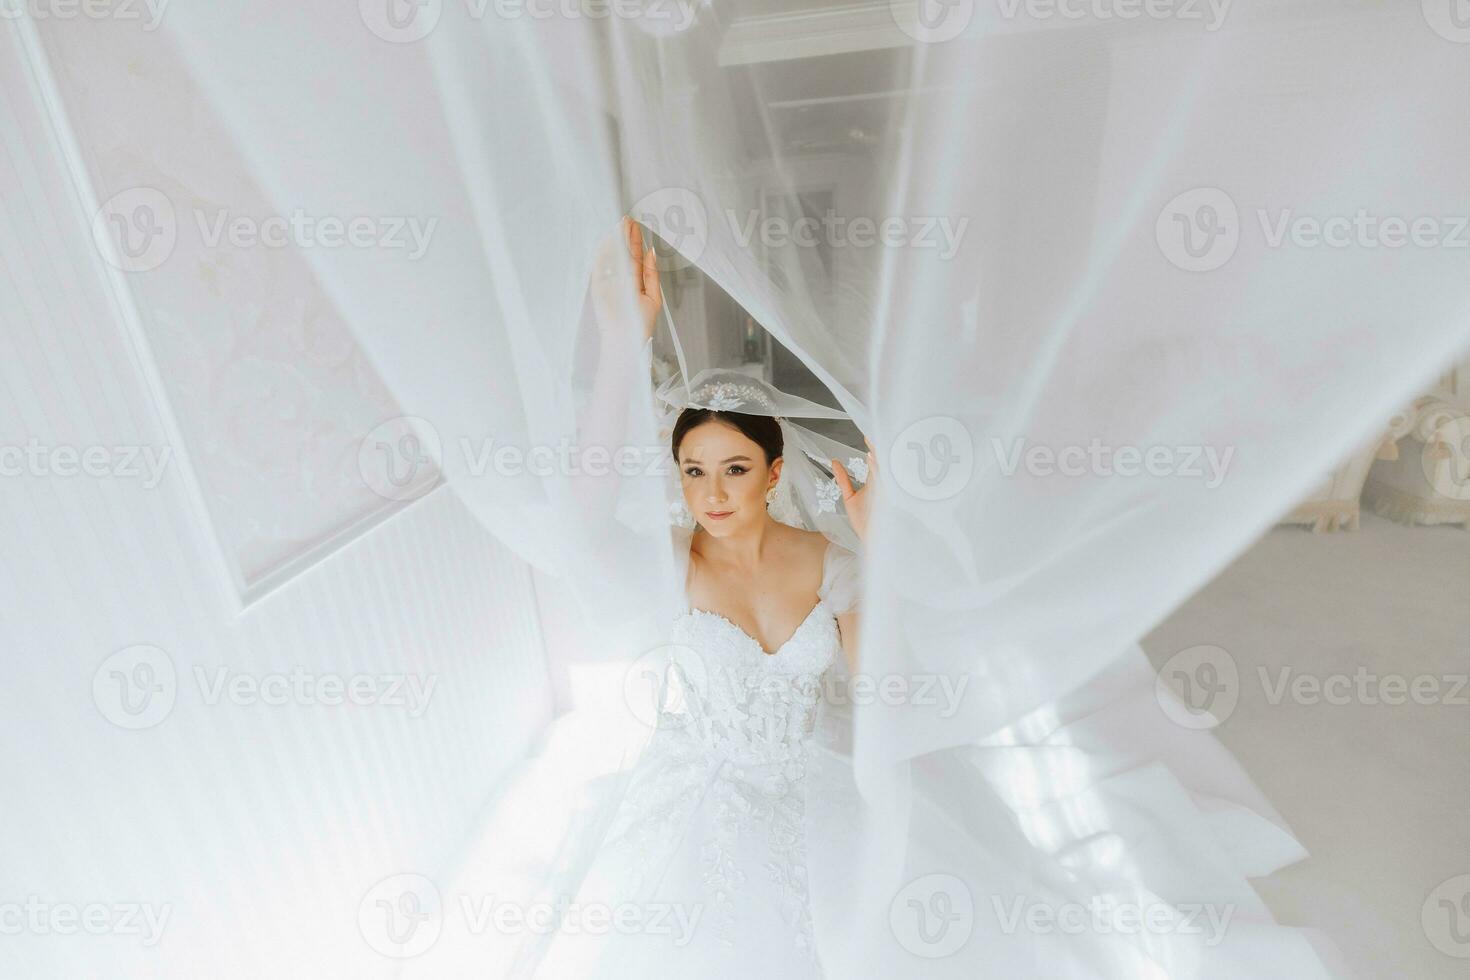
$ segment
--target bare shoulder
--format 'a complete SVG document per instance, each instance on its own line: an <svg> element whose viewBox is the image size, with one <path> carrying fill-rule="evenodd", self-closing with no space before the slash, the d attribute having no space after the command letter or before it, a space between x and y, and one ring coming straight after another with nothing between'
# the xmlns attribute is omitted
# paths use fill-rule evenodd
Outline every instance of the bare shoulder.
<svg viewBox="0 0 1470 980"><path fill-rule="evenodd" d="M822 573L829 541L821 532L789 527L785 528L788 539L788 546L794 560L792 564L797 564L819 579Z"/></svg>
<svg viewBox="0 0 1470 980"><path fill-rule="evenodd" d="M777 523L777 527L789 546L803 551L820 553L825 549L828 539L821 532L794 527L785 524Z"/></svg>

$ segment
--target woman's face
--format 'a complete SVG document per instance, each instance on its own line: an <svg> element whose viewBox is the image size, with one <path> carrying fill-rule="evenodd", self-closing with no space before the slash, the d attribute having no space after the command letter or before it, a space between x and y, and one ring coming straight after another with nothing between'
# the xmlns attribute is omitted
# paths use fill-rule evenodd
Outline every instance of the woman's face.
<svg viewBox="0 0 1470 980"><path fill-rule="evenodd" d="M711 420L694 427L684 434L679 451L679 462L685 503L696 521L714 536L728 536L755 529L766 517L766 493L776 485L782 463L779 458L768 466L760 446L734 427L723 422Z"/></svg>

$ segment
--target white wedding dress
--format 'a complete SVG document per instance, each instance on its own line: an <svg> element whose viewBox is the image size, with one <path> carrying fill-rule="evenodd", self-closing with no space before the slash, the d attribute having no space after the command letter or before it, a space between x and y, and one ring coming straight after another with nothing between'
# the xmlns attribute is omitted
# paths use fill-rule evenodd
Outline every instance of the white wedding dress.
<svg viewBox="0 0 1470 980"><path fill-rule="evenodd" d="M861 596L861 566L855 553L829 541L816 603L791 636L770 652L726 617L688 605L665 625L673 656L659 678L664 691L651 735L631 763L584 776L579 765L611 741L596 722L585 730L563 727L510 783L444 896L444 930L430 953L405 962L404 978L488 977L545 980L725 980L864 980L871 977L1205 980L1325 980L1347 974L1316 933L1278 924L1247 881L1306 856L1281 819L1210 731L1186 731L1161 712L1154 672L1136 645L1081 691L985 739L913 765L905 777L912 801L898 890L875 901L859 894L853 868L889 856L863 852L863 798L853 779L851 682L836 622ZM466 896L517 909L516 926L490 929L457 906ZM857 933L870 939L856 961L842 940ZM688 563L688 532L674 535L679 566ZM533 931L518 923L534 909L546 912ZM1113 904L1099 911L1088 904L1100 896Z"/></svg>
<svg viewBox="0 0 1470 980"><path fill-rule="evenodd" d="M815 951L808 893L805 812L808 762L826 673L842 655L836 616L853 608L860 593L858 557L834 542L828 542L817 601L792 635L771 652L723 615L691 607L672 623L669 640L689 654L677 659L670 696L677 704L660 713L657 731L631 773L626 794L577 896L578 905L636 908L648 927L557 943L537 976L744 978L806 980L823 976Z"/></svg>

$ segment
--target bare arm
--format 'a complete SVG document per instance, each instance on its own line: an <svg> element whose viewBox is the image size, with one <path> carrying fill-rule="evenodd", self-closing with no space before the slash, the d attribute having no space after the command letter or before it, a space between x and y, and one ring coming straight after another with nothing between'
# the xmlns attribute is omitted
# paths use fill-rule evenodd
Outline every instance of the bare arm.
<svg viewBox="0 0 1470 980"><path fill-rule="evenodd" d="M617 228L603 237L595 252L588 286L598 333L597 361L588 403L578 413L578 439L585 446L605 446L610 452L625 441L629 410L637 387L647 388L650 379L643 365L641 345L651 338L662 303L656 259L651 247L645 248L642 227L625 215ZM611 509L614 498L599 481L574 481L574 491L588 512L598 514Z"/></svg>
<svg viewBox="0 0 1470 980"><path fill-rule="evenodd" d="M642 226L624 214L617 229L610 232L599 242L591 274L590 290L599 327L605 333L633 330L635 323L645 341L652 337L662 303L656 256L651 243L645 243Z"/></svg>

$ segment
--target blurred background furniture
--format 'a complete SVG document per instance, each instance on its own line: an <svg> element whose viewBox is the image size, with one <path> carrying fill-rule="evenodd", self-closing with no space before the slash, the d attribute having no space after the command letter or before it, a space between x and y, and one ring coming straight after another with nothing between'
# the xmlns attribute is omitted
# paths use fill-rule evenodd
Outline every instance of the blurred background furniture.
<svg viewBox="0 0 1470 980"><path fill-rule="evenodd" d="M1366 479L1375 462L1393 460L1399 456L1398 440L1408 432L1416 416L1413 408L1392 416L1384 432L1362 446L1322 479L1315 489L1278 523L1310 525L1315 534L1340 530L1358 530L1360 521L1360 499Z"/></svg>
<svg viewBox="0 0 1470 980"><path fill-rule="evenodd" d="M1452 399L1430 395L1414 402L1414 417L1395 457L1375 461L1364 481L1363 499L1374 512L1402 524L1457 524L1470 530L1470 412Z"/></svg>

